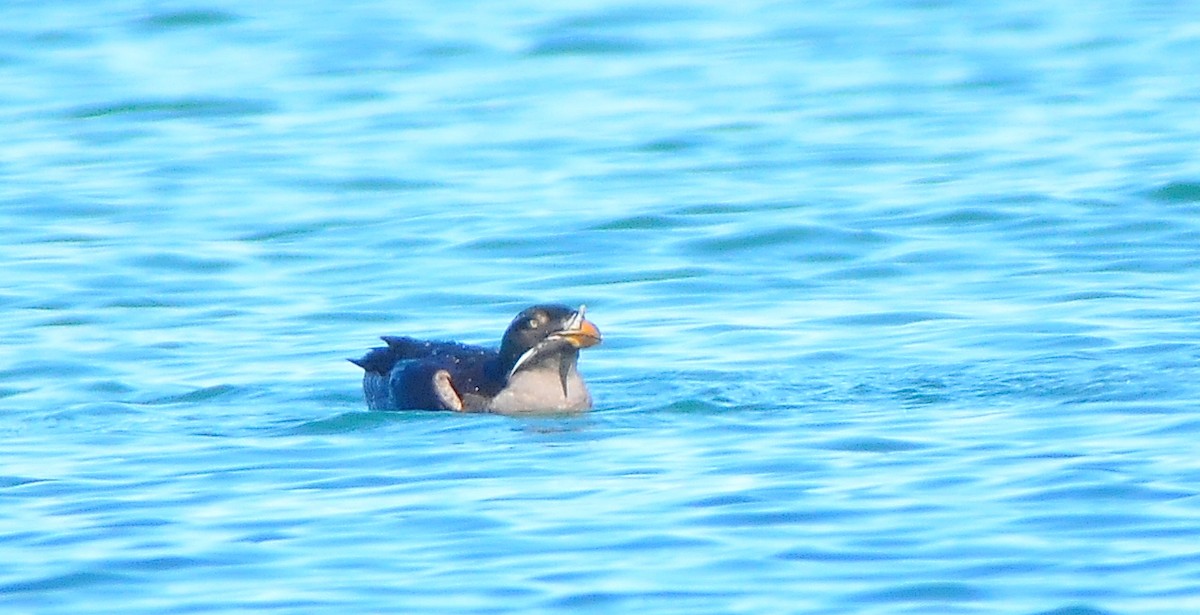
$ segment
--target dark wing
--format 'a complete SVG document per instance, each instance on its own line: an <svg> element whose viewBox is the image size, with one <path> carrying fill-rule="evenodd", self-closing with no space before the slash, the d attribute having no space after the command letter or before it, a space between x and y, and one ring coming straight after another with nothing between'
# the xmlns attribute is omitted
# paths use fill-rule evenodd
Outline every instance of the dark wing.
<svg viewBox="0 0 1200 615"><path fill-rule="evenodd" d="M462 397L468 395L487 397L494 396L504 386L507 374L501 373L499 366L499 356L497 351L478 346L445 341L432 341L418 340L407 337L394 337L386 336L382 338L394 355L406 359L421 359L432 363L449 374L454 387Z"/></svg>
<svg viewBox="0 0 1200 615"><path fill-rule="evenodd" d="M423 409L478 410L503 387L506 379L499 367L498 352L485 348L453 342L419 340L415 338L384 336L387 347L373 349L361 358L350 360L365 370L364 389L369 407L373 409Z"/></svg>
<svg viewBox="0 0 1200 615"><path fill-rule="evenodd" d="M408 360L392 373L388 381L392 406L396 409L415 409L460 411L464 409L463 401L453 386L450 374L443 366L436 361L427 359Z"/></svg>

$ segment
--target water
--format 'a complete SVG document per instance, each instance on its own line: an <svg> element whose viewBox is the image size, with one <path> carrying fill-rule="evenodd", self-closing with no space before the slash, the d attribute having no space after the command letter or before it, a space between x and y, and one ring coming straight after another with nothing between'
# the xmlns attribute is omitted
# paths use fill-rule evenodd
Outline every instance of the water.
<svg viewBox="0 0 1200 615"><path fill-rule="evenodd" d="M296 4L88 2L10 3L0 10L0 112L5 128L0 154L0 409L0 601L6 612L131 613L261 611L982 613L1095 614L1193 612L1200 607L1200 464L1195 457L1200 391L1200 204L1199 27L1188 3L903 2L634 4L599 1L564 9L553 3L380 3ZM585 302L607 341L581 359L598 407L586 416L537 419L364 411L357 368L346 361L389 333L493 343L516 310L538 301Z"/></svg>

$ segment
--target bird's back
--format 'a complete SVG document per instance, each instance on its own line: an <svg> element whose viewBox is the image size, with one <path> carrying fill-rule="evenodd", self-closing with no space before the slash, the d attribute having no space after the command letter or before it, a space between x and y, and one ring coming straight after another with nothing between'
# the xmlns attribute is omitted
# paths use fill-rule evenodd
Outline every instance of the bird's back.
<svg viewBox="0 0 1200 615"><path fill-rule="evenodd" d="M433 375L441 369L449 373L455 389L468 405L483 404L504 386L505 374L498 373L498 352L482 347L454 342L424 340L408 337L383 336L387 346L373 349L361 358L351 361L364 369L364 388L369 408L379 410L418 409L437 409L437 397L433 391Z"/></svg>

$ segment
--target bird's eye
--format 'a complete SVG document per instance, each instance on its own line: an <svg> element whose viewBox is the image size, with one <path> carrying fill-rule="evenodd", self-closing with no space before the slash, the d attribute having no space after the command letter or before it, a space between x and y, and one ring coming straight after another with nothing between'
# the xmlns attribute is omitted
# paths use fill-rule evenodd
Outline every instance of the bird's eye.
<svg viewBox="0 0 1200 615"><path fill-rule="evenodd" d="M538 329L540 325L540 321L535 318L530 318L526 323L527 329Z"/></svg>

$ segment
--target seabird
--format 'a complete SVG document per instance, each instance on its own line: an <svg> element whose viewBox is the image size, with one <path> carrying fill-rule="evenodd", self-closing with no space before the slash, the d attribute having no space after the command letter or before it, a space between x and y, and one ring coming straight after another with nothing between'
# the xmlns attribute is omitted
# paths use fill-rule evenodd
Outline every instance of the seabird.
<svg viewBox="0 0 1200 615"><path fill-rule="evenodd" d="M573 309L564 305L547 304L529 307L518 314L503 335L499 350L447 341L428 341L405 337L382 336L387 346L373 349L361 358L349 360L364 369L363 387L368 407L373 410L427 409L510 414L544 412L578 412L592 408L590 393L577 369L579 350L601 343L601 335L597 327L585 317L585 306Z"/></svg>

